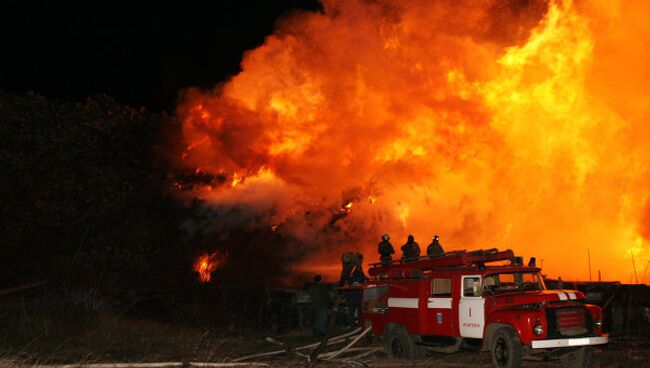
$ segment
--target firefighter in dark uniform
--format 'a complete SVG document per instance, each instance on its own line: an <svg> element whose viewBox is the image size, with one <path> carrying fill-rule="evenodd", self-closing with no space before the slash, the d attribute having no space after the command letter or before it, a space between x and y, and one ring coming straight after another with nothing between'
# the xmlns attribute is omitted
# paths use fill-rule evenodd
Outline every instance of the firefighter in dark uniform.
<svg viewBox="0 0 650 368"><path fill-rule="evenodd" d="M328 311L331 306L331 297L328 288L321 282L322 278L318 275L314 276L314 282L307 290L310 296L314 313L313 330L313 336L324 336L328 320Z"/></svg>
<svg viewBox="0 0 650 368"><path fill-rule="evenodd" d="M339 286L342 286L346 284L350 278L355 267L357 262L355 258L356 258L356 254L352 252L345 252L341 257L342 266L342 270L339 283Z"/></svg>
<svg viewBox="0 0 650 368"><path fill-rule="evenodd" d="M367 279L364 273L362 264L363 260L363 255L358 252L347 252L342 255L341 259L342 265L342 271L339 282L339 286L342 286L348 283L348 282L356 273L360 273L365 281Z"/></svg>
<svg viewBox="0 0 650 368"><path fill-rule="evenodd" d="M443 249L439 241L439 239L438 235L435 235L431 244L428 245L427 250L427 255L432 258L434 258L443 257L445 254Z"/></svg>
<svg viewBox="0 0 650 368"><path fill-rule="evenodd" d="M418 243L414 241L413 235L409 235L406 243L401 247L402 253L402 259L405 261L412 261L416 260L420 257L421 251Z"/></svg>
<svg viewBox="0 0 650 368"><path fill-rule="evenodd" d="M369 281L368 277L366 276L364 271L363 270L363 256L361 253L357 252L355 253L356 257L355 261L356 261L355 267L352 273L351 280L358 283Z"/></svg>
<svg viewBox="0 0 650 368"><path fill-rule="evenodd" d="M362 293L362 289L354 289L346 292L346 301L348 308L348 329L351 330L358 326L361 312ZM356 267L348 281L348 285L356 286L368 281L368 279L363 271L360 262L358 266ZM360 261L362 261L362 256L361 255Z"/></svg>
<svg viewBox="0 0 650 368"><path fill-rule="evenodd" d="M395 252L393 246L389 241L390 238L388 234L382 234L382 241L378 245L378 251L380 255L380 260L383 265L388 265L392 264L392 256Z"/></svg>

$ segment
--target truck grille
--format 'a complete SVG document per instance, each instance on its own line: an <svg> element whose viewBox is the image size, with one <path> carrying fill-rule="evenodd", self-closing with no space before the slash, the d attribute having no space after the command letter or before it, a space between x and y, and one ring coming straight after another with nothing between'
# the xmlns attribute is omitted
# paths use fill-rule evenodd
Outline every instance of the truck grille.
<svg viewBox="0 0 650 368"><path fill-rule="evenodd" d="M559 333L566 336L573 336L583 334L587 332L585 313L584 308L562 308L556 310L556 328Z"/></svg>

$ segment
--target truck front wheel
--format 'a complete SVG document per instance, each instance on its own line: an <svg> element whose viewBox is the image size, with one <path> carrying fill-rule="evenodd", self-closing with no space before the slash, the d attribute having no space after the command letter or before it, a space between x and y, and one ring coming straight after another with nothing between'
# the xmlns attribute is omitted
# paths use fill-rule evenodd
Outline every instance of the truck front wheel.
<svg viewBox="0 0 650 368"><path fill-rule="evenodd" d="M408 359L421 358L424 354L424 348L415 344L412 337L402 328L395 328L385 335L385 349L389 359Z"/></svg>
<svg viewBox="0 0 650 368"><path fill-rule="evenodd" d="M491 339L491 354L494 365L499 368L515 368L520 367L522 358L522 348L521 343L517 335L513 329L509 327L503 327L495 331Z"/></svg>

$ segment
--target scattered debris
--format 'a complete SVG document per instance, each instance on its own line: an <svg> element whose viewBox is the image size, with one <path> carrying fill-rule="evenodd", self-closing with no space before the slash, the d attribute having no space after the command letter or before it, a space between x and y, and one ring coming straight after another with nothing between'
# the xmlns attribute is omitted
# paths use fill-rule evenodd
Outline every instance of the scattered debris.
<svg viewBox="0 0 650 368"><path fill-rule="evenodd" d="M325 346L335 345L346 342L349 338L351 340L346 346L339 350L323 353L319 353L315 359L311 359L311 354L309 355L301 353L301 351L321 348L322 342L318 342L307 345L294 348L289 347L284 343L269 337L265 339L266 341L275 345L285 347L284 349L267 352L248 355L234 359L233 362L240 362L251 359L281 355L286 353L290 353L308 360L309 361L315 360L319 358L330 360L348 351L350 351L367 353L370 350L377 350L373 348L365 348L349 349L371 330L367 327L362 333L357 333L362 329L357 327L357 329L341 335L332 338L325 342Z"/></svg>
<svg viewBox="0 0 650 368"><path fill-rule="evenodd" d="M32 366L38 368L157 368L180 367L207 367L205 368L231 367L269 366L267 363L250 362L246 363L218 362L219 363L201 362L159 362L157 363L97 363L89 364L81 363L77 364L55 365L38 365Z"/></svg>

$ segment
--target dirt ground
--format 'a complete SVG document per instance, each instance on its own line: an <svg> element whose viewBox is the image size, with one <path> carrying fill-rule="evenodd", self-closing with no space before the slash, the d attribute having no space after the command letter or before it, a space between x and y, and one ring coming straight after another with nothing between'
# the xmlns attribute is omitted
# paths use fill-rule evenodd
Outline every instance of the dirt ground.
<svg viewBox="0 0 650 368"><path fill-rule="evenodd" d="M286 368L311 367L318 368L341 367L375 367L379 368L400 367L493 367L489 352L463 351L451 354L428 353L426 358L417 360L389 360L381 350L362 358L355 358L353 352L332 360L321 360L310 363L304 358L290 354L283 354L279 356L250 359L251 365L245 365L241 367L259 367L262 362L270 367ZM168 361L185 362L233 362L239 356L277 350L277 345L263 343L256 339L241 336L231 338L225 337L208 342L204 341L203 346L196 346L192 353L188 354L187 347L184 348L186 356L180 350L178 355L170 354L169 346L165 347L166 352L151 350L145 355L140 352L140 359L131 360L124 357L111 359L110 355L98 356L87 355L85 359L73 361L65 359L67 364L126 362L151 363ZM625 368L650 367L650 349L646 346L638 347L626 346L615 341L609 346L594 348L594 361L591 367L615 367ZM572 366L560 360L544 361L525 359L521 367L568 368ZM0 362L1 366L32 366L36 364L53 364L53 361L24 361L9 359ZM370 344L364 343L358 345L362 348L381 348L381 341ZM138 350L137 346L133 346L133 351ZM149 344L148 349L153 349Z"/></svg>
<svg viewBox="0 0 650 368"><path fill-rule="evenodd" d="M415 360L389 360L384 353L380 351L368 357L357 359L344 357L333 361L321 361L310 364L295 357L282 357L270 359L257 359L256 362L264 362L269 363L271 367L339 367L343 366L354 367L375 367L379 368L400 367L493 367L489 352L463 351L451 354L433 353L429 352L425 359ZM650 367L650 348L646 347L639 348L625 347L614 342L611 346L594 348L594 360L590 367L612 367L623 368ZM572 366L570 362L558 359L547 361L524 359L522 367L568 368ZM382 347L380 342L370 346Z"/></svg>
<svg viewBox="0 0 650 368"><path fill-rule="evenodd" d="M33 325L23 323L20 330L14 329L14 336L3 336L4 343L0 347L0 366L23 366L67 364L82 364L124 362L150 363L161 362L234 362L244 356L298 347L317 342L307 331L297 331L275 336L263 331L232 328L181 327L175 324L100 316L89 327L76 331L66 331L70 326L50 323L43 327L43 321L35 320ZM383 350L382 340L375 337L371 340L364 337L354 344L353 349L332 360L321 360L309 363L305 356L310 350L301 350L302 355L284 352L274 356L254 357L243 362L263 363L271 367L435 367L492 367L490 352L465 351L449 354L429 352L424 360L388 360ZM592 367L616 367L625 368L650 367L650 330L632 335L612 336L609 345L594 347L594 361ZM557 359L552 361L524 360L522 367L554 367L571 368L570 364ZM348 339L323 351L335 351L350 343ZM18 332L26 333L21 342L17 343ZM30 325L35 330L28 334ZM335 335L345 332L340 330Z"/></svg>

